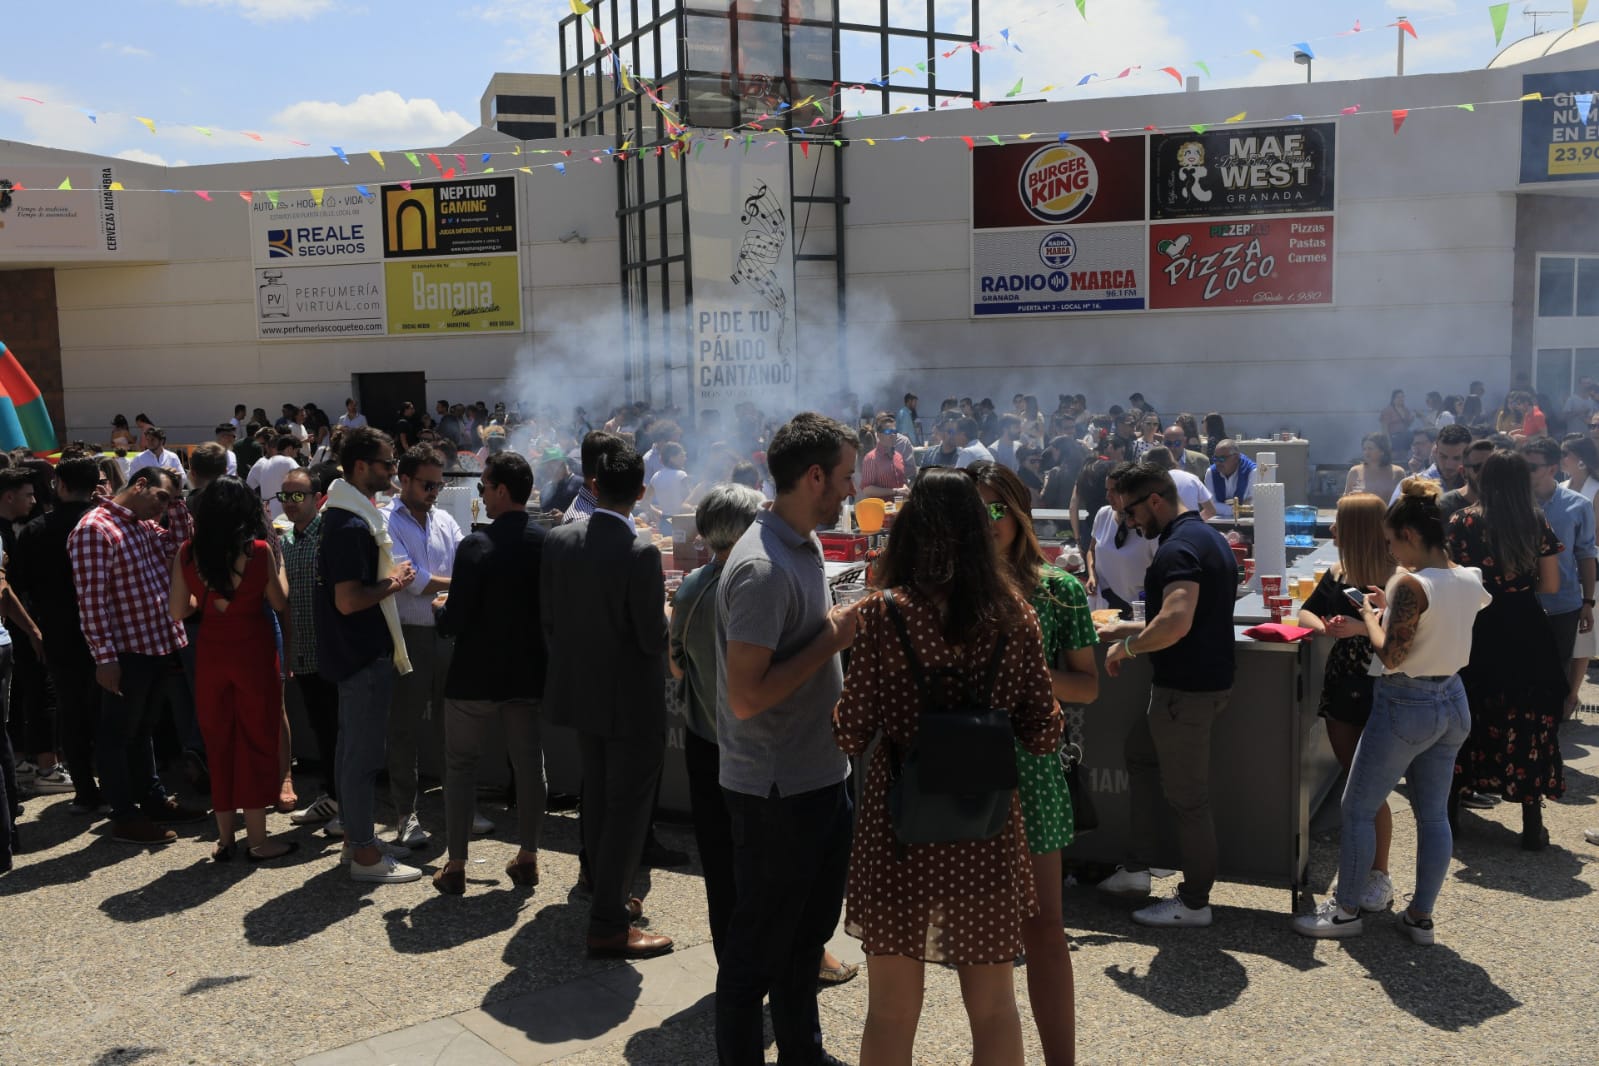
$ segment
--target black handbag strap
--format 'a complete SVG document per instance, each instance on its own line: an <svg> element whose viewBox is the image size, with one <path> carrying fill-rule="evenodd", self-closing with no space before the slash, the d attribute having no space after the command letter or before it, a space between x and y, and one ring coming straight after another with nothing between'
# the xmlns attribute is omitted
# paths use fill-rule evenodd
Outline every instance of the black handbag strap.
<svg viewBox="0 0 1599 1066"><path fill-rule="evenodd" d="M884 599L890 618L894 625L912 671L912 675L922 700L922 710L926 711L934 706L935 701L927 673L922 667L911 640L905 620L891 590L885 590ZM996 682L1007 642L1007 635L1001 631L989 662L983 692L991 693Z"/></svg>

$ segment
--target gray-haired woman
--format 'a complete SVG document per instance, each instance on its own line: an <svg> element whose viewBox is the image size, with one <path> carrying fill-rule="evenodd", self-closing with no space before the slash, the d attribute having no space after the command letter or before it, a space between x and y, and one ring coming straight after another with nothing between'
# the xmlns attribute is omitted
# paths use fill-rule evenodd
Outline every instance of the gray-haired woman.
<svg viewBox="0 0 1599 1066"><path fill-rule="evenodd" d="M730 821L719 783L719 753L716 730L718 679L717 652L717 591L725 563L733 547L752 523L766 499L759 491L739 484L718 484L706 492L695 513L697 530L713 554L711 562L687 575L675 596L671 618L669 664L673 677L686 679L687 728L685 734L685 752L694 832L703 867L713 948L719 954L735 899Z"/></svg>

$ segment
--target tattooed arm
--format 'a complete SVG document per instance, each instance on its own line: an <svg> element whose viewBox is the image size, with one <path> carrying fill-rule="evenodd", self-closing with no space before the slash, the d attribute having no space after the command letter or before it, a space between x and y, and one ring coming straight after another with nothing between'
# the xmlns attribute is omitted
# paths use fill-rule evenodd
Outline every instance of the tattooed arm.
<svg viewBox="0 0 1599 1066"><path fill-rule="evenodd" d="M1419 582L1406 574L1396 583L1393 596L1387 607L1386 622L1369 596L1363 612L1369 636L1376 654L1385 667L1396 670L1404 663L1414 643L1421 615L1428 607L1427 597Z"/></svg>

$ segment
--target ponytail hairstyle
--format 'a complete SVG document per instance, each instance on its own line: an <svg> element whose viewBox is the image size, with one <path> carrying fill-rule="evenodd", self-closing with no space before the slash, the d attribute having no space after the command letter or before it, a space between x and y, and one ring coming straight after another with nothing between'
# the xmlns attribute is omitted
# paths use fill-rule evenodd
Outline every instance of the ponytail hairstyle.
<svg viewBox="0 0 1599 1066"><path fill-rule="evenodd" d="M1423 546L1432 549L1442 549L1446 543L1439 503L1442 487L1435 481L1418 477L1406 477L1401 484L1399 497L1387 510L1385 521L1388 528L1396 533L1409 529L1414 530Z"/></svg>

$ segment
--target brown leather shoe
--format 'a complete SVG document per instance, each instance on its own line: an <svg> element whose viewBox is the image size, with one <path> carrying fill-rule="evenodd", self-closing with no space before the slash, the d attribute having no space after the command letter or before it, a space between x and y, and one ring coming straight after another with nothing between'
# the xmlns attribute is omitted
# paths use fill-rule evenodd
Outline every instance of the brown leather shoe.
<svg viewBox="0 0 1599 1066"><path fill-rule="evenodd" d="M588 954L593 957L640 959L653 957L672 952L674 942L668 937L647 933L642 930L630 927L625 934L603 938L589 937L587 941Z"/></svg>
<svg viewBox="0 0 1599 1066"><path fill-rule="evenodd" d="M627 911L630 923L640 921L643 917L643 904L641 899L634 897L629 899L627 906Z"/></svg>
<svg viewBox="0 0 1599 1066"><path fill-rule="evenodd" d="M112 821L112 838L121 842L139 845L163 845L173 842L176 838L176 832L161 827L147 817L141 815L128 819Z"/></svg>
<svg viewBox="0 0 1599 1066"><path fill-rule="evenodd" d="M160 802L145 803L142 808L145 815L153 821L160 824L177 824L203 821L209 816L207 811L182 806L176 797L169 796Z"/></svg>
<svg viewBox="0 0 1599 1066"><path fill-rule="evenodd" d="M446 868L441 868L433 875L432 882L436 890L443 894L450 895L463 895L465 890L465 873L464 869L451 870Z"/></svg>
<svg viewBox="0 0 1599 1066"><path fill-rule="evenodd" d="M537 860L521 861L514 859L505 866L505 872L509 879L516 885L529 888L538 886L540 879Z"/></svg>

